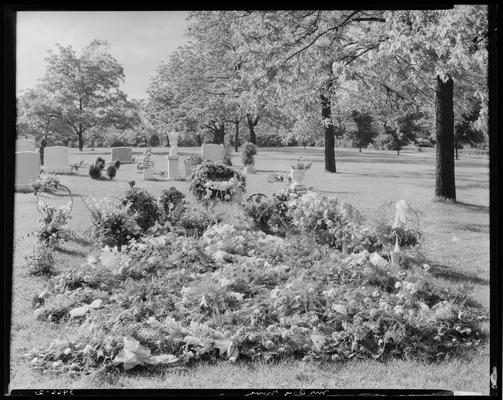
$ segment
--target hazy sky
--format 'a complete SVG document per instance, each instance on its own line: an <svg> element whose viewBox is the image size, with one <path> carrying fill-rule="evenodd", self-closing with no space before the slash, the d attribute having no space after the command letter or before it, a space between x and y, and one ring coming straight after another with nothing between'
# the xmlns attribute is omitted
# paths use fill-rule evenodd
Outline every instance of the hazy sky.
<svg viewBox="0 0 503 400"><path fill-rule="evenodd" d="M43 76L46 65L45 58L49 49L55 49L55 44L71 45L79 55L81 50L94 39L107 40L111 46L111 54L124 66L125 82L121 87L131 98L145 98L145 91L151 77L160 63L168 58L169 54L185 41L184 33L186 25L185 18L188 12L180 11L123 11L101 12L48 12L18 12L17 19L17 91L33 87L37 84L37 80Z"/></svg>

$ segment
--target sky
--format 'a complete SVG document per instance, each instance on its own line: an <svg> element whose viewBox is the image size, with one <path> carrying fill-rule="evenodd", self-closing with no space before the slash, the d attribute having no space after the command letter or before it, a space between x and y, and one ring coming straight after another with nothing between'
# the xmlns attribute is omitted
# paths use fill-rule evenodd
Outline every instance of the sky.
<svg viewBox="0 0 503 400"><path fill-rule="evenodd" d="M185 18L188 13L184 11L156 11L64 12L44 11L46 12L18 12L17 17L17 32L16 61L17 65L16 88L18 94L21 90L34 87L45 72L48 50L56 48L56 44L71 45L78 53L95 38L108 41L111 47L111 54L124 66L125 80L121 87L128 97L135 99L144 98L149 81L162 61L166 61L171 53L187 40L184 34L186 26Z"/></svg>

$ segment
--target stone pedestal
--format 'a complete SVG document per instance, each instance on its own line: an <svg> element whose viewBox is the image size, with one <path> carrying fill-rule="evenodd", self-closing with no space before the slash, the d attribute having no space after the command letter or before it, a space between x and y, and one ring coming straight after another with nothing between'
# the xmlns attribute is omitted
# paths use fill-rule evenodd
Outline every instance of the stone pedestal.
<svg viewBox="0 0 503 400"><path fill-rule="evenodd" d="M16 152L31 152L35 151L35 140L33 139L19 139L17 140L16 141Z"/></svg>
<svg viewBox="0 0 503 400"><path fill-rule="evenodd" d="M143 179L146 180L152 180L154 177L153 168L145 168L147 169L143 169Z"/></svg>
<svg viewBox="0 0 503 400"><path fill-rule="evenodd" d="M47 173L71 173L71 168L69 164L69 148L64 146L53 146L51 147L46 147L44 150L44 171Z"/></svg>
<svg viewBox="0 0 503 400"><path fill-rule="evenodd" d="M168 179L173 180L175 180L179 178L178 163L179 157L176 155L169 155L166 157L167 161Z"/></svg>
<svg viewBox="0 0 503 400"><path fill-rule="evenodd" d="M15 191L32 191L31 183L38 178L40 171L40 157L39 153L34 151L28 152L16 152L15 167Z"/></svg>

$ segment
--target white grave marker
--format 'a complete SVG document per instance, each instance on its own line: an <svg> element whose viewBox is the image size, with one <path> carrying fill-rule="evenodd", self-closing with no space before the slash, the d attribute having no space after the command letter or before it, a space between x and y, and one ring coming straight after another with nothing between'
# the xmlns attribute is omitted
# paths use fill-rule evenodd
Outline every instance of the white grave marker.
<svg viewBox="0 0 503 400"><path fill-rule="evenodd" d="M35 140L33 139L19 139L17 140L16 141L16 152L31 152L35 151Z"/></svg>
<svg viewBox="0 0 503 400"><path fill-rule="evenodd" d="M34 151L28 152L16 152L15 167L15 191L32 191L31 182L37 179L39 175L40 171L40 157L39 153Z"/></svg>
<svg viewBox="0 0 503 400"><path fill-rule="evenodd" d="M126 164L133 163L132 153L132 149L129 147L116 147L111 149L111 161L112 163L118 160L122 163L120 164Z"/></svg>
<svg viewBox="0 0 503 400"><path fill-rule="evenodd" d="M47 173L70 173L71 169L69 161L69 148L64 146L54 146L50 147L46 147L44 150L44 171Z"/></svg>
<svg viewBox="0 0 503 400"><path fill-rule="evenodd" d="M153 168L147 168L143 169L143 179L146 180L152 180L154 179L154 175Z"/></svg>
<svg viewBox="0 0 503 400"><path fill-rule="evenodd" d="M203 161L207 160L212 162L219 161L223 161L225 153L225 149L223 144L203 144L202 147L202 155Z"/></svg>

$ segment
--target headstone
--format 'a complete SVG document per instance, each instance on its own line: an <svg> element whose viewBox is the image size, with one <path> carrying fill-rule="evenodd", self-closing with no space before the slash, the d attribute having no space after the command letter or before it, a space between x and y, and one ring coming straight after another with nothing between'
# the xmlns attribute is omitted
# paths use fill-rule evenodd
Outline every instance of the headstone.
<svg viewBox="0 0 503 400"><path fill-rule="evenodd" d="M179 157L177 156L169 155L165 158L167 159L168 179L173 180L174 180L178 179L179 175L178 168L178 163Z"/></svg>
<svg viewBox="0 0 503 400"><path fill-rule="evenodd" d="M50 147L46 147L44 150L44 171L47 173L70 173L71 169L69 161L69 148L64 146L54 146Z"/></svg>
<svg viewBox="0 0 503 400"><path fill-rule="evenodd" d="M31 183L38 178L40 171L40 158L39 153L34 151L28 152L16 152L15 169L15 191L32 191Z"/></svg>
<svg viewBox="0 0 503 400"><path fill-rule="evenodd" d="M219 161L223 161L225 153L225 149L223 144L203 144L202 147L202 155L203 161L207 160L212 162Z"/></svg>
<svg viewBox="0 0 503 400"><path fill-rule="evenodd" d="M111 162L116 162L114 161L118 160L123 164L128 164L133 163L132 153L132 149L129 147L115 147L111 149Z"/></svg>
<svg viewBox="0 0 503 400"><path fill-rule="evenodd" d="M146 168L144 169L143 170L143 179L146 180L152 180L154 177L153 168Z"/></svg>
<svg viewBox="0 0 503 400"><path fill-rule="evenodd" d="M35 140L33 139L19 139L17 140L16 141L16 152L30 152L35 151Z"/></svg>

